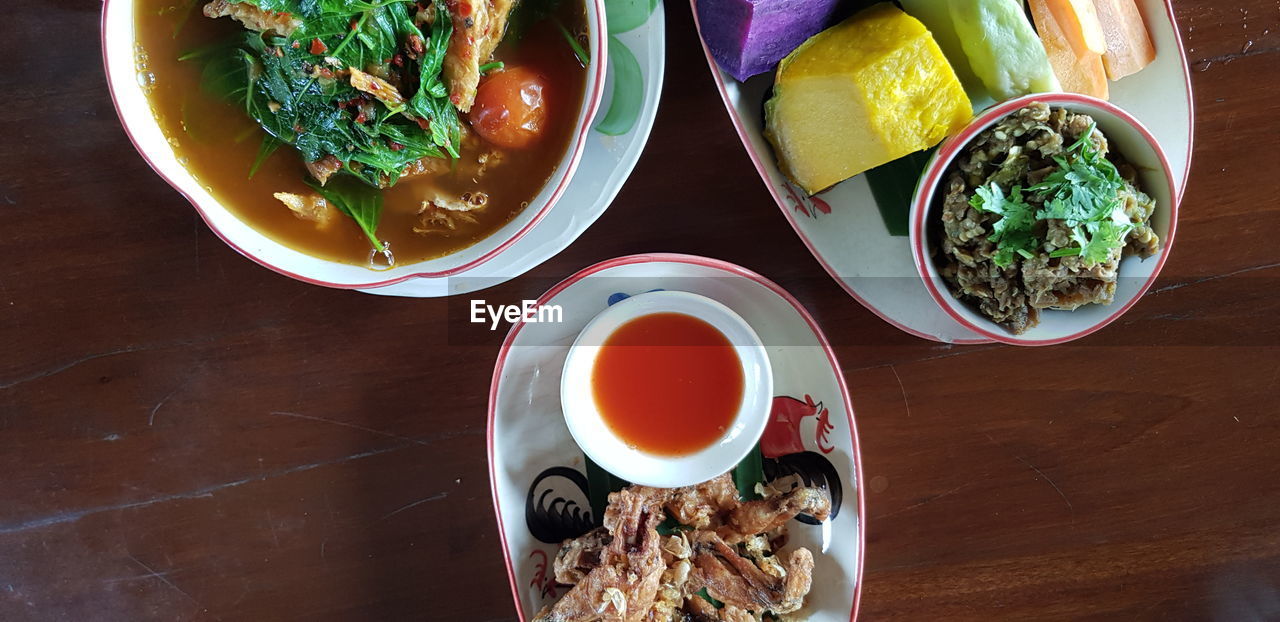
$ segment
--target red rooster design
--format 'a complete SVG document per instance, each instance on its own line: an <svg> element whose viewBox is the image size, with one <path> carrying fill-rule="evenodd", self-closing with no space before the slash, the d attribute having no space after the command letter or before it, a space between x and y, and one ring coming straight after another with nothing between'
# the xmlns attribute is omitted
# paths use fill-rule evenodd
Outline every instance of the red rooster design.
<svg viewBox="0 0 1280 622"><path fill-rule="evenodd" d="M812 196L807 196L790 183L784 183L783 186L791 200L793 208L811 218L816 218L819 213L826 214L830 214L832 210L829 204L823 199L816 195Z"/></svg>
<svg viewBox="0 0 1280 622"><path fill-rule="evenodd" d="M557 595L557 584L552 577L548 577L548 556L544 551L535 549L530 555L530 559L536 558L540 558L535 567L535 573L530 585L539 589L543 598L555 598Z"/></svg>
<svg viewBox="0 0 1280 622"><path fill-rule="evenodd" d="M805 451L800 429L801 421L806 417L817 416L816 444L822 453L830 453L834 448L829 444L828 435L834 428L829 419L829 412L821 402L815 402L810 395L805 395L803 401L787 396L778 396L773 399L769 420L765 431L761 438L761 450L764 457L775 458Z"/></svg>

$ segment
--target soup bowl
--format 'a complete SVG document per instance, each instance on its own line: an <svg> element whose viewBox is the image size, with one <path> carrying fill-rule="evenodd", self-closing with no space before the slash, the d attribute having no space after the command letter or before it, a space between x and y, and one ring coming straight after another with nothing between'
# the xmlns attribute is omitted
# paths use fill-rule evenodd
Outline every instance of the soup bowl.
<svg viewBox="0 0 1280 622"><path fill-rule="evenodd" d="M965 129L945 142L926 166L912 201L910 220L910 241L917 270L932 298L942 310L966 327L995 341L1015 345L1039 346L1059 344L1089 335L1116 320L1135 304L1154 282L1168 257L1175 238L1179 197L1165 152L1151 132L1129 113L1111 103L1087 96L1064 93L1045 93L1025 96L996 105L983 112ZM1160 249L1148 259L1131 256L1121 259L1113 302L1107 305L1089 304L1073 310L1042 310L1039 323L1020 334L1015 334L985 316L974 307L953 295L936 262L941 246L940 232L936 224L942 212L942 190L954 161L979 134L1033 102L1042 102L1052 107L1090 116L1107 139L1110 152L1121 155L1137 171L1137 186L1157 202L1149 223L1160 240Z"/></svg>
<svg viewBox="0 0 1280 622"><path fill-rule="evenodd" d="M658 290L630 297L607 308L588 323L570 348L561 377L561 404L566 424L573 438L587 456L604 469L631 483L668 488L697 484L729 471L755 447L766 427L773 394L773 375L768 354L758 335L747 322L730 308L708 297L681 291ZM682 314L701 320L722 334L732 346L742 372L743 390L740 403L732 419L719 437L704 447L682 455L657 455L637 448L614 432L606 421L594 397L594 368L607 339L625 324L640 317L660 313ZM669 434L681 434L680 429L672 429Z"/></svg>
<svg viewBox="0 0 1280 622"><path fill-rule="evenodd" d="M586 0L590 62L585 75L584 96L578 106L569 145L547 182L525 208L496 230L469 247L442 257L379 270L316 257L281 243L250 225L220 200L186 168L165 135L153 113L145 89L147 79L134 14L138 0L104 0L101 29L104 66L113 103L125 131L134 146L155 172L190 202L213 232L232 248L257 263L282 274L312 284L345 289L372 289L415 279L433 279L460 275L499 255L527 233L550 211L567 189L580 161L590 127L600 106L606 76L607 52L604 0Z"/></svg>

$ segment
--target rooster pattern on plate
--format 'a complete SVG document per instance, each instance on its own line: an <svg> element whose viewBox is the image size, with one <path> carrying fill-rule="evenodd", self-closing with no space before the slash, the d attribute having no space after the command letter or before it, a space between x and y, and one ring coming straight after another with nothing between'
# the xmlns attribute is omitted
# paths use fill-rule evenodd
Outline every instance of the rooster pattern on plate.
<svg viewBox="0 0 1280 622"><path fill-rule="evenodd" d="M832 209L829 203L818 195L809 195L789 182L784 181L781 185L780 195L785 194L796 211L810 218L816 219L821 214L830 214Z"/></svg>

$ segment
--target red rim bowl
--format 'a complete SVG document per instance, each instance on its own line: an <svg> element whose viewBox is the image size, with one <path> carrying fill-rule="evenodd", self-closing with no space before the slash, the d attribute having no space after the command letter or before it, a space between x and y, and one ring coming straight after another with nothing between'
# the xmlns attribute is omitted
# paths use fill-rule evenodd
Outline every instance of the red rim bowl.
<svg viewBox="0 0 1280 622"><path fill-rule="evenodd" d="M941 309L965 327L996 341L1008 344L1032 346L1055 345L1084 337L1115 321L1137 302L1156 279L1172 249L1176 232L1179 196L1165 152L1151 132L1129 113L1103 100L1076 94L1050 93L1025 96L999 104L983 112L961 132L946 141L927 165L913 197L910 220L910 241L917 270L931 296ZM1122 260L1114 301L1108 305L1088 305L1073 311L1043 311L1039 324L1018 336L984 316L971 306L954 296L939 272L931 249L939 248L928 225L940 213L939 189L954 160L976 136L1001 120L1033 102L1039 102L1091 116L1106 136L1112 151L1123 155L1137 170L1141 188L1158 202L1150 222L1161 241L1160 251L1148 259L1129 257Z"/></svg>
<svg viewBox="0 0 1280 622"><path fill-rule="evenodd" d="M549 212L566 190L581 159L590 127L601 104L607 65L606 20L603 0L585 0L591 32L589 44L591 64L571 144L552 176L529 206L492 234L468 248L440 258L380 271L318 258L286 246L249 226L219 201L181 163L154 116L139 79L138 53L134 16L135 0L105 0L102 13L101 40L106 76L113 103L126 134L153 170L191 203L213 232L232 248L257 263L289 277L312 284L345 289L366 289L386 286L417 278L441 278L460 275L496 257L526 234Z"/></svg>

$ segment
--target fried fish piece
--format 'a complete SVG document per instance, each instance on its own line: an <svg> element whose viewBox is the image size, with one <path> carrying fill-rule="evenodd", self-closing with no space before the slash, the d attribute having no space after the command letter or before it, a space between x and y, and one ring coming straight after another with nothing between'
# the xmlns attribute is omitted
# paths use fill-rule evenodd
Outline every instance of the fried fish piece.
<svg viewBox="0 0 1280 622"><path fill-rule="evenodd" d="M658 591L653 606L642 619L646 622L671 622L678 619L685 596L685 587L691 574L692 566L690 559L678 560L667 568L662 574Z"/></svg>
<svg viewBox="0 0 1280 622"><path fill-rule="evenodd" d="M451 161L445 158L428 156L414 161L407 166L401 174L400 179L402 181L406 179L423 176L436 176L441 175L449 171L451 166Z"/></svg>
<svg viewBox="0 0 1280 622"><path fill-rule="evenodd" d="M691 595L686 597L685 603L683 609L688 622L716 622L721 619L719 612L710 602L697 595Z"/></svg>
<svg viewBox="0 0 1280 622"><path fill-rule="evenodd" d="M739 493L729 473L725 473L715 478L699 484L674 490L666 506L667 511L680 523L698 529L703 529L714 526L712 522L718 522L718 517L724 512L732 510L740 506Z"/></svg>
<svg viewBox="0 0 1280 622"><path fill-rule="evenodd" d="M660 577L658 589L652 606L643 618L644 622L673 622L678 619L685 597L685 585L692 569L690 558L692 554L691 545L684 533L662 537L660 547L665 568ZM555 576L558 583L576 585L603 562L605 550L612 541L612 537L605 528L601 527L563 543L554 561Z"/></svg>
<svg viewBox="0 0 1280 622"><path fill-rule="evenodd" d="M479 222L473 212L484 208L488 201L487 192L466 192L457 198L437 192L429 199L421 203L418 222L412 229L418 234L449 234L463 225L474 224Z"/></svg>
<svg viewBox="0 0 1280 622"><path fill-rule="evenodd" d="M228 16L240 22L249 29L261 32L273 31L283 36L288 36L302 25L302 20L287 13L276 13L265 11L255 5L244 2L234 2L230 0L213 0L205 5L202 10L203 14L209 18L218 18Z"/></svg>
<svg viewBox="0 0 1280 622"><path fill-rule="evenodd" d="M305 162L304 165L310 174L323 186L327 183L328 179L334 174L343 168L343 163L336 157L332 155L327 155L317 160L310 162Z"/></svg>
<svg viewBox="0 0 1280 622"><path fill-rule="evenodd" d="M372 95L392 110L397 110L405 107L406 99L392 84L381 78L355 68L349 68L349 78L351 86L358 90Z"/></svg>
<svg viewBox="0 0 1280 622"><path fill-rule="evenodd" d="M687 596L683 611L685 616L682 622L759 622L760 617L733 605L725 603L722 608L717 608L708 601L697 595Z"/></svg>
<svg viewBox="0 0 1280 622"><path fill-rule="evenodd" d="M602 563L604 550L613 539L605 528L599 527L577 538L564 541L554 560L554 570L556 581L561 584L574 585L581 581L588 573Z"/></svg>
<svg viewBox="0 0 1280 622"><path fill-rule="evenodd" d="M731 543L736 543L754 535L769 532L785 524L799 514L803 513L808 514L821 521L829 517L831 506L830 496L820 488L798 487L785 493L769 498L742 503L729 512L725 526L717 530L721 537Z"/></svg>
<svg viewBox="0 0 1280 622"><path fill-rule="evenodd" d="M811 551L801 548L782 554L776 552L786 538L786 522L803 512L825 521L829 517L831 502L825 490L801 487L757 501L741 502L731 476L726 474L694 486L668 490L634 485L610 496L602 527L564 543L555 560L556 580L575 585L560 601L541 610L534 622L758 622L762 613L786 614L800 610L811 587L814 561ZM658 535L656 526L669 515L688 527L664 538ZM726 604L720 609L695 594L704 587L710 596Z"/></svg>
<svg viewBox="0 0 1280 622"><path fill-rule="evenodd" d="M609 495L609 504L602 522L613 539L603 551L604 559L600 565L589 572L555 604L544 608L534 618L534 622L642 622L654 604L666 566L657 527L665 519L660 505L665 498L634 486Z"/></svg>
<svg viewBox="0 0 1280 622"><path fill-rule="evenodd" d="M752 611L771 611L776 614L789 613L799 609L810 589L814 562L812 554L808 549L798 548L792 551L782 564L785 570L784 576L780 577L765 572L750 560L740 555L713 531L694 531L694 568L690 583L704 587L710 596L729 605Z"/></svg>
<svg viewBox="0 0 1280 622"><path fill-rule="evenodd" d="M446 4L453 23L453 30L443 65L443 73L449 90L451 103L461 112L468 112L473 105L480 76L479 65L488 62L505 33L509 16L515 0L447 0Z"/></svg>
<svg viewBox="0 0 1280 622"><path fill-rule="evenodd" d="M323 197L313 194L304 195L282 192L277 192L272 195L287 207L300 219L313 222L321 229L326 228L332 221L334 211Z"/></svg>

